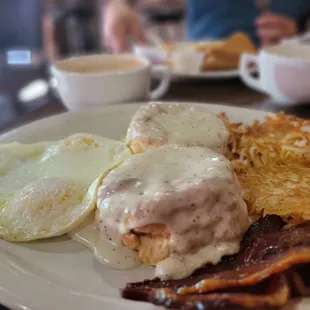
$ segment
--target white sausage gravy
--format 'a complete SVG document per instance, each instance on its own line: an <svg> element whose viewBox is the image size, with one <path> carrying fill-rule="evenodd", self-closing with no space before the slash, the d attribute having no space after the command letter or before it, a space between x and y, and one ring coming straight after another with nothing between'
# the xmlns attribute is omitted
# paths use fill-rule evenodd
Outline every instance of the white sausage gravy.
<svg viewBox="0 0 310 310"><path fill-rule="evenodd" d="M101 230L107 227L116 228L119 234L125 234L136 228L152 224L165 224L170 234L169 245L169 256L157 264L155 274L163 279L179 279L189 275L197 268L207 263L217 264L223 256L238 252L241 238L249 226L249 222L246 204L241 197L241 188L234 174L231 164L225 157L205 148L199 147L180 147L171 145L150 149L143 153L135 155L129 158L105 177L98 191L97 206L100 213Z"/></svg>

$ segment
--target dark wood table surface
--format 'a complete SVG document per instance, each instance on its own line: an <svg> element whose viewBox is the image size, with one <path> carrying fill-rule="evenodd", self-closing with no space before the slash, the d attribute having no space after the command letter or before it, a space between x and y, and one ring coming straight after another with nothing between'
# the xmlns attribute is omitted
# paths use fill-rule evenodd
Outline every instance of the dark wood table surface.
<svg viewBox="0 0 310 310"><path fill-rule="evenodd" d="M4 65L0 66L0 133L12 129L29 122L66 111L64 107L52 91L48 91L44 96L28 102L23 102L18 98L18 94L21 89L30 83L38 79L48 79L47 66L42 64L35 66L10 66ZM275 105L265 96L249 89L238 79L229 79L225 80L187 80L173 82L169 91L162 100L179 101L187 101L223 104L241 107L253 107L262 110L277 112L282 110L288 113L295 114L305 118L310 118L310 104L296 107L286 107ZM5 309L0 304L0 310Z"/></svg>
<svg viewBox="0 0 310 310"><path fill-rule="evenodd" d="M61 103L59 99L54 95L53 91L48 91L44 96L28 102L23 102L17 97L20 90L30 83L38 79L48 80L47 65L38 65L36 66L19 67L9 66L0 66L0 131L1 133L29 122L45 117L67 111ZM194 102L223 104L241 107L253 107L262 110L277 112L282 110L288 113L310 118L310 105L284 107L284 106L275 105L269 98L248 88L238 79L209 80L196 79L192 80L179 80L173 82L168 93L161 99L173 101L190 101Z"/></svg>

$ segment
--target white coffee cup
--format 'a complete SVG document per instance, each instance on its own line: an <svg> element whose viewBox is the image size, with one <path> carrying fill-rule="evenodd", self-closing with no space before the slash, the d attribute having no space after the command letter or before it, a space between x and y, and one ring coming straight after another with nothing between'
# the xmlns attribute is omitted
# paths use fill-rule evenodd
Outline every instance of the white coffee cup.
<svg viewBox="0 0 310 310"><path fill-rule="evenodd" d="M310 102L310 46L294 43L283 43L278 45L263 48L258 55L244 54L241 59L239 70L242 80L250 87L254 89L267 94L273 98L275 103L285 104ZM255 78L251 73L251 65L255 64L259 73L259 78Z"/></svg>
<svg viewBox="0 0 310 310"><path fill-rule="evenodd" d="M144 58L129 54L120 54L116 55L106 54L94 55L79 56L57 61L51 68L51 72L56 82L55 85L64 104L71 110L75 110L99 106L99 105L157 99L166 93L170 84L171 76L170 69L166 66L151 66L150 62ZM149 89L152 76L161 79L159 86L153 92Z"/></svg>

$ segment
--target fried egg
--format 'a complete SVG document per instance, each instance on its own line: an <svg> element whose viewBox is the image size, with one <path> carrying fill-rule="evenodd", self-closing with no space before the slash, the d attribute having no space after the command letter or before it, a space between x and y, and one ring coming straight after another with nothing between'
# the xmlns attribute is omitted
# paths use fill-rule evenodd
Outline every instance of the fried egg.
<svg viewBox="0 0 310 310"><path fill-rule="evenodd" d="M13 143L0 145L0 238L10 241L18 241L22 242L62 235L76 228L91 212L95 208L96 194L97 188L102 179L114 162L120 162L132 154L124 143L88 134L75 134L63 140L55 142L45 142L27 145L19 143Z"/></svg>

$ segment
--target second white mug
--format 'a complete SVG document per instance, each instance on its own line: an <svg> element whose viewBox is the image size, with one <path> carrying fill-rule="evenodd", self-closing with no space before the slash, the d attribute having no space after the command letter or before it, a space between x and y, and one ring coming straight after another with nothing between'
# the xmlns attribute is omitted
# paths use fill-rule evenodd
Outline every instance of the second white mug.
<svg viewBox="0 0 310 310"><path fill-rule="evenodd" d="M241 77L245 84L254 89L267 94L273 98L275 103L286 104L310 102L310 46L293 43L285 43L277 45L263 48L258 55L245 54L242 56L239 69ZM258 78L253 77L251 73L251 67L254 63L260 73Z"/></svg>

